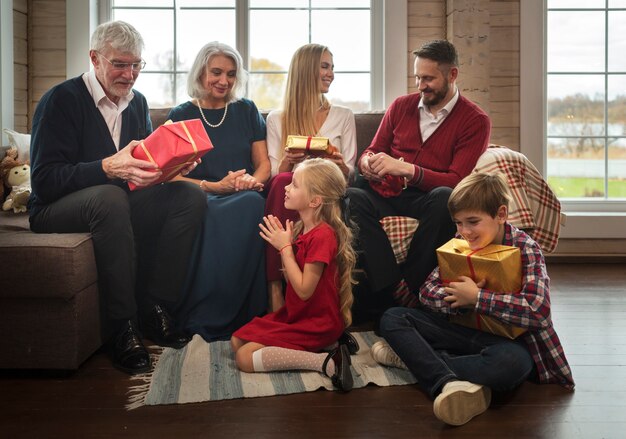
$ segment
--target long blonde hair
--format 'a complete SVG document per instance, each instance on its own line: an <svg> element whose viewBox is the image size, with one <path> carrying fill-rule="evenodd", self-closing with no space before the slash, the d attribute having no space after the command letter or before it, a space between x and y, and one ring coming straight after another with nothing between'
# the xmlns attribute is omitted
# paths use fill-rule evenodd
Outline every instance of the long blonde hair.
<svg viewBox="0 0 626 439"><path fill-rule="evenodd" d="M353 234L351 228L346 225L342 218L342 205L346 191L346 180L338 166L332 161L319 158L313 158L301 162L296 168L301 170L302 184L310 197L319 196L322 202L316 209L314 216L315 221L323 221L330 225L335 233L337 241L337 252L336 259L338 270L338 285L340 310L346 327L350 326L352 320L351 307L353 303L352 285L357 283L352 276L353 270L356 263L356 254L352 246L353 242ZM303 229L302 221L298 221L294 228L294 236L299 235Z"/></svg>
<svg viewBox="0 0 626 439"><path fill-rule="evenodd" d="M281 135L282 145L286 144L287 135L298 135L313 136L317 133L316 120L316 114L320 106L326 108L330 105L325 96L321 93L320 76L320 68L321 58L324 52L332 54L327 47L319 44L308 44L297 49L292 58L289 69L283 105L282 122L282 131Z"/></svg>

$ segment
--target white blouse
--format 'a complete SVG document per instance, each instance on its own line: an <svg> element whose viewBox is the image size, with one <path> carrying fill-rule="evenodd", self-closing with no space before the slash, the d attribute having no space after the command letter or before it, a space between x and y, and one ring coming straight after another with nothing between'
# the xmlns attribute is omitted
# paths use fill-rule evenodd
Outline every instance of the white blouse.
<svg viewBox="0 0 626 439"><path fill-rule="evenodd" d="M357 151L357 147L356 128L354 115L349 108L337 105L331 105L327 118L319 131L318 136L329 138L330 144L336 147L342 155L345 163L349 169L351 179L354 173ZM266 122L267 128L267 142L268 152L271 164L271 176L277 175L280 162L283 155L284 147L281 141L281 132L282 110L274 110L268 114Z"/></svg>

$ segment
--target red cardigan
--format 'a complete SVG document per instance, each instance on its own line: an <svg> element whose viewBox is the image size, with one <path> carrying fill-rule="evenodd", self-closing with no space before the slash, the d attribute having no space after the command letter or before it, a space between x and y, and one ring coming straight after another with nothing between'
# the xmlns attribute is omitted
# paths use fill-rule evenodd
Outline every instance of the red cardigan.
<svg viewBox="0 0 626 439"><path fill-rule="evenodd" d="M403 157L405 161L415 164L414 177L407 183L424 191L429 191L435 187L444 186L454 188L458 182L472 171L480 155L486 150L490 136L491 123L486 113L475 104L461 96L447 117L426 141L422 142L420 127L420 114L418 106L421 95L414 93L396 99L386 112L375 136L363 154L384 152L395 158Z"/></svg>

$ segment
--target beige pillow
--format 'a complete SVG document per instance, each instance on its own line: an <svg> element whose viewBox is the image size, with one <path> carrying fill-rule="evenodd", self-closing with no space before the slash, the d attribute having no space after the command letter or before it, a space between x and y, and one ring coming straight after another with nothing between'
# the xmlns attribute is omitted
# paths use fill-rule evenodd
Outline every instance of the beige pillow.
<svg viewBox="0 0 626 439"><path fill-rule="evenodd" d="M18 152L17 161L26 161L30 159L30 145L31 135L17 132L10 129L5 128L3 131L6 133L9 140L9 145L17 148Z"/></svg>

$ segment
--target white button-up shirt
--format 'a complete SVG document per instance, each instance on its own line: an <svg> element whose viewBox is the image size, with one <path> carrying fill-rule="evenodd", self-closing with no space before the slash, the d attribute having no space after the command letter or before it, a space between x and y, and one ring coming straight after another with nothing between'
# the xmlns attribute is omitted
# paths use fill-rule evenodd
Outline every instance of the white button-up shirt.
<svg viewBox="0 0 626 439"><path fill-rule="evenodd" d="M107 97L101 85L95 75L95 71L92 70L83 74L83 79L89 92L93 99L95 105L99 110L105 121L117 150L119 149L122 121L122 113L128 106L134 95L133 91L128 95L120 98L117 105Z"/></svg>
<svg viewBox="0 0 626 439"><path fill-rule="evenodd" d="M424 104L421 98L418 106L420 113L420 129L422 137L422 142L425 142L430 136L445 119L452 109L458 100L459 96L459 91L457 89L452 99L440 110L434 115L429 111L429 107Z"/></svg>

